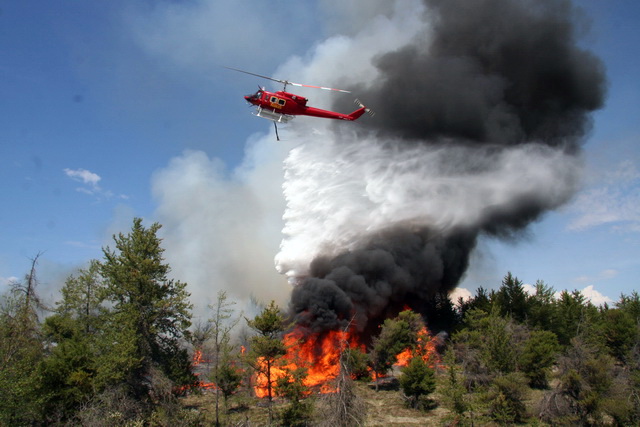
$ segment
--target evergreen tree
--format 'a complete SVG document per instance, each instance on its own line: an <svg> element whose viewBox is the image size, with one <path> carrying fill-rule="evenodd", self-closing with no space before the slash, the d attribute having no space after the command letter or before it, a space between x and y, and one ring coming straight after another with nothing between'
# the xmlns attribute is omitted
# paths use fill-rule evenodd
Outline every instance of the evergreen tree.
<svg viewBox="0 0 640 427"><path fill-rule="evenodd" d="M465 399L466 392L460 367L456 364L455 351L450 347L445 353L444 359L446 374L446 379L443 386L440 391L445 399L445 401L450 410L456 415L457 419L464 416L465 412L469 410L470 405L467 399Z"/></svg>
<svg viewBox="0 0 640 427"><path fill-rule="evenodd" d="M493 313L487 319L485 334L485 338L481 348L481 352L484 362L489 369L495 373L501 373L505 374L515 371L517 354L517 346L513 338L510 321Z"/></svg>
<svg viewBox="0 0 640 427"><path fill-rule="evenodd" d="M603 335L605 339L605 343L611 355L621 362L623 362L629 357L633 347L638 330L638 324L629 312L619 309L602 309L601 327Z"/></svg>
<svg viewBox="0 0 640 427"><path fill-rule="evenodd" d="M279 358L286 354L286 349L284 344L280 338L285 329L285 318L280 309L275 303L275 301L271 301L270 305L266 307L252 320L246 319L248 326L259 335L250 338L251 349L250 353L251 365L259 376L263 376L266 382L270 422L273 422L272 402L275 379L272 375L272 369Z"/></svg>
<svg viewBox="0 0 640 427"><path fill-rule="evenodd" d="M487 400L489 405L489 416L498 423L508 425L523 422L526 416L526 407L524 403L527 394L526 379L522 374L513 372L506 375L502 375L495 378L490 388L487 396Z"/></svg>
<svg viewBox="0 0 640 427"><path fill-rule="evenodd" d="M353 348L349 347L344 349L342 357L346 368L350 374L350 376L357 380L368 378L370 378L368 363L368 355L358 348Z"/></svg>
<svg viewBox="0 0 640 427"><path fill-rule="evenodd" d="M215 383L222 393L224 400L224 404L225 412L228 412L228 398L236 392L242 383L243 373L241 369L237 367L237 361L232 359L228 353L222 354L222 356L220 365L217 374ZM218 414L216 414L217 423L218 421Z"/></svg>
<svg viewBox="0 0 640 427"><path fill-rule="evenodd" d="M535 294L529 297L529 313L528 324L532 327L546 330L550 330L553 321L555 302L555 292L553 288L545 284L543 280L537 280L535 288Z"/></svg>
<svg viewBox="0 0 640 427"><path fill-rule="evenodd" d="M633 291L629 296L622 294L619 300L616 304L616 308L617 308L629 314L636 324L640 323L640 295L637 291Z"/></svg>
<svg viewBox="0 0 640 427"><path fill-rule="evenodd" d="M502 285L496 294L496 302L499 308L501 316L510 316L516 321L522 323L527 319L529 312L528 298L527 294L524 290L523 283L509 271L502 281Z"/></svg>
<svg viewBox="0 0 640 427"><path fill-rule="evenodd" d="M170 267L165 263L162 255L164 251L157 233L161 227L157 222L145 229L140 218L135 218L130 234L114 236L116 250L104 249L104 261L98 265L106 286L105 297L111 307L104 324L105 338L98 363L98 377L106 383L125 382L128 389L137 398L148 396L154 382L154 373L165 375L177 386L195 383L190 359L181 342L188 333L192 307L188 300L189 295L186 290L186 284L169 278Z"/></svg>
<svg viewBox="0 0 640 427"><path fill-rule="evenodd" d="M384 375L392 366L397 361L396 356L406 349L415 350L418 345L418 341L419 333L426 327L420 315L410 310L404 310L395 319L386 319L381 327L380 334L373 339L370 354L371 364L375 373L379 375Z"/></svg>
<svg viewBox="0 0 640 427"><path fill-rule="evenodd" d="M70 276L61 290L62 298L57 304L54 314L45 320L43 329L45 337L51 349L43 364L43 387L46 391L47 399L44 412L57 418L68 419L97 389L95 382L96 371L97 343L100 339L101 324L105 310L101 306L104 289L98 273L98 263L92 260L88 269L79 271L78 276Z"/></svg>
<svg viewBox="0 0 640 427"><path fill-rule="evenodd" d="M580 334L592 335L598 332L594 327L594 321L598 314L597 308L591 304L581 292L576 290L571 293L565 290L561 293L559 298L556 302L555 307L552 325L552 330L557 336L560 343L563 347L569 346L572 339ZM590 344L597 344L598 339L589 339Z"/></svg>
<svg viewBox="0 0 640 427"><path fill-rule="evenodd" d="M402 368L402 374L399 379L400 385L405 395L411 399L412 407L416 408L421 397L426 396L434 392L436 387L434 369L429 367L422 357L416 356L411 359L406 367Z"/></svg>
<svg viewBox="0 0 640 427"><path fill-rule="evenodd" d="M36 267L38 255L32 261L32 267L30 272L22 283L13 283L10 292L0 296L0 425L33 425L39 422L42 416L42 405L46 397L41 388L41 365L44 355L38 312L42 306L37 295Z"/></svg>
<svg viewBox="0 0 640 427"><path fill-rule="evenodd" d="M289 404L283 411L281 415L283 425L288 426L304 426L308 425L313 407L310 403L310 401L304 398L310 393L309 388L304 385L304 380L307 376L307 369L299 366L298 368L286 370L286 374L277 378L275 390L278 395L290 401Z"/></svg>
<svg viewBox="0 0 640 427"><path fill-rule="evenodd" d="M487 313L491 312L491 308L492 304L490 297L490 295L484 287L479 287L476 291L476 295L472 297L465 301L461 298L459 299L458 303L460 314L461 321L464 327L464 320L467 313L472 310L479 310L483 311Z"/></svg>
<svg viewBox="0 0 640 427"><path fill-rule="evenodd" d="M523 350L518 362L521 371L527 376L530 386L536 388L546 388L548 385L548 376L551 368L556 359L559 348L557 337L551 331L533 331L529 339L525 342Z"/></svg>
<svg viewBox="0 0 640 427"><path fill-rule="evenodd" d="M450 298L447 292L439 291L425 301L419 308L420 312L425 314L426 320L432 330L437 331L443 330L450 331L455 329L460 324L461 320L460 313Z"/></svg>

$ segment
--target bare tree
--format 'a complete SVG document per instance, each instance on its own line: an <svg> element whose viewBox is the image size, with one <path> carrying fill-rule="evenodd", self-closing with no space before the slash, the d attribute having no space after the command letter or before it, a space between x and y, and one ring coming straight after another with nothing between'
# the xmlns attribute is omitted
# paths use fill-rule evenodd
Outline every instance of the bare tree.
<svg viewBox="0 0 640 427"><path fill-rule="evenodd" d="M340 370L338 375L335 380L335 384L336 392L325 395L324 401L325 405L322 416L321 426L342 427L361 426L365 424L366 410L366 405L362 399L357 395L354 382L349 367L354 364L348 359L352 353L348 351L349 344L345 338L341 342ZM350 324L344 330L346 333Z"/></svg>
<svg viewBox="0 0 640 427"><path fill-rule="evenodd" d="M213 315L209 320L210 324L209 335L211 338L213 349L213 379L217 387L220 380L220 369L222 361L229 358L225 357L230 351L231 331L239 322L240 316L233 318L234 312L233 306L236 303L228 300L226 292L221 289L218 293L216 304L208 306L213 310ZM216 426L220 426L219 417L219 388L216 388L215 410L216 420Z"/></svg>

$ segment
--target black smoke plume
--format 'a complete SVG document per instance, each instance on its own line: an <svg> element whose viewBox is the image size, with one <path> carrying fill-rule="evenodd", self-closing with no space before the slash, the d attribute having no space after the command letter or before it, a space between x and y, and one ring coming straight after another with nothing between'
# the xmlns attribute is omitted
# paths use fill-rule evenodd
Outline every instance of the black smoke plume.
<svg viewBox="0 0 640 427"><path fill-rule="evenodd" d="M448 147L465 150L469 160L450 160L445 155L442 170L456 169L455 176L470 183L499 169L504 154L525 146L531 152L557 153L575 158L590 127L590 113L602 106L606 87L604 70L601 61L578 44L579 15L568 0L426 0L425 26L419 37L401 48L378 55L373 62L378 71L378 79L355 90L376 112L376 116L360 125L359 136L372 139L389 151L389 162L393 164L395 153L406 149ZM304 277L297 277L290 305L298 325L315 333L343 327L353 318L359 332L366 338L384 318L395 315L406 305L426 315L433 299L454 289L463 276L479 235L510 236L524 229L546 211L566 202L575 190L575 184L558 183L564 193L550 200L547 195L555 190L541 185L494 204L489 203L461 226L437 227L428 220L393 223L363 236L356 243L338 253L317 256ZM459 200L460 210L468 212L465 200ZM540 165L541 175L547 172L548 165ZM562 164L551 163L552 170ZM350 140L340 140L346 147Z"/></svg>
<svg viewBox="0 0 640 427"><path fill-rule="evenodd" d="M373 105L380 117L370 122L384 135L432 142L436 138L451 138L479 144L513 145L531 142L575 148L590 126L589 113L601 107L604 99L605 85L603 65L594 55L578 46L575 31L576 16L569 0L427 0L429 19L434 25L427 35L432 40L417 40L412 44L380 56L375 63L380 72L380 79L368 90L363 89L361 96Z"/></svg>

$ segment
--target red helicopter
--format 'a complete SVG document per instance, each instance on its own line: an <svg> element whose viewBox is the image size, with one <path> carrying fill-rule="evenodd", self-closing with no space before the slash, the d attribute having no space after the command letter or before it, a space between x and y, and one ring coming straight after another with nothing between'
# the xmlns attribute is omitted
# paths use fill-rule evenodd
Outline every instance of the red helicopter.
<svg viewBox="0 0 640 427"><path fill-rule="evenodd" d="M285 86L282 91L272 92L267 91L262 87L255 93L244 97L249 103L257 107L255 115L273 121L276 131L276 136L278 140L277 123L286 123L296 116L302 115L323 118L352 121L356 120L366 112L373 116L373 112L356 99L355 102L359 105L358 109L349 114L344 114L332 111L307 106L308 99L304 97L286 91L287 85L314 88L334 91L346 93L350 93L350 91L325 87L308 85L291 82L257 74L234 68L226 67L225 68L281 83Z"/></svg>

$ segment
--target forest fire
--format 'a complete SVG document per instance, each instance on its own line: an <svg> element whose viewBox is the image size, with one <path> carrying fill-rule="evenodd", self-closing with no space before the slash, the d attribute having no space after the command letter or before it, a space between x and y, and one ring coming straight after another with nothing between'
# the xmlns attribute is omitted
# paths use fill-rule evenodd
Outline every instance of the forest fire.
<svg viewBox="0 0 640 427"><path fill-rule="evenodd" d="M436 348L436 341L425 326L418 333L417 343L415 348L406 348L395 357L397 361L396 366L403 367L407 366L412 358L415 356L420 356L430 368L434 368L439 364L440 358Z"/></svg>
<svg viewBox="0 0 640 427"><path fill-rule="evenodd" d="M303 382L305 386L323 393L330 393L335 391L330 382L339 375L340 365L339 360L342 350L347 347L364 349L364 345L357 343L352 334L345 331L329 331L319 334L305 335L302 329L296 328L285 336L283 340L287 350L282 363L271 367L271 380L273 385L279 378L287 376L296 369L305 368L308 372ZM254 389L257 397L266 397L268 393L268 381L265 374L261 373L256 376ZM267 364L262 360L261 364Z"/></svg>
<svg viewBox="0 0 640 427"><path fill-rule="evenodd" d="M192 365L194 369L204 363L209 363L209 360L205 360L202 350L196 349L194 352L192 359ZM217 389L216 385L212 382L204 382L200 380L196 383L195 387L203 389ZM200 371L193 374L199 378L201 375Z"/></svg>
<svg viewBox="0 0 640 427"><path fill-rule="evenodd" d="M320 393L332 393L336 391L331 382L340 374L340 354L347 348L358 349L365 352L365 345L360 342L357 335L346 331L328 331L318 334L306 334L302 328L297 328L285 335L283 340L287 350L280 363L271 366L270 371L272 387L280 378L291 377L291 373L297 369L302 368L306 369L306 376L303 381L303 385ZM439 364L440 359L436 347L436 341L424 326L418 333L417 343L413 346L405 348L397 356L397 362L395 366L403 367L408 365L410 360L416 356L422 357L431 368ZM256 396L262 398L268 396L268 381L265 373L267 369L265 360L257 362L262 365L261 372L254 377L254 389ZM371 371L372 377L383 377L378 375Z"/></svg>

